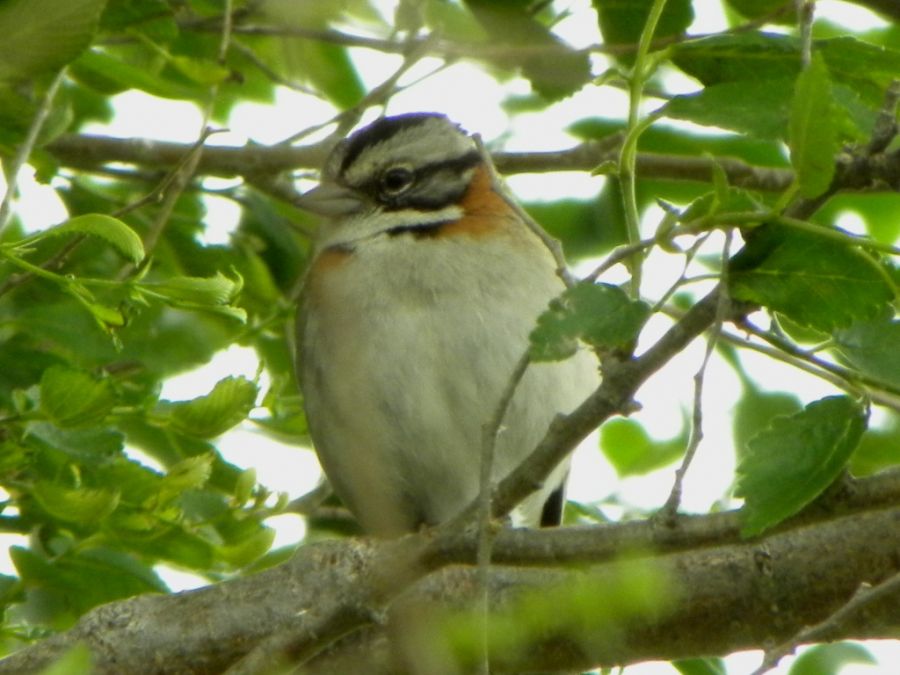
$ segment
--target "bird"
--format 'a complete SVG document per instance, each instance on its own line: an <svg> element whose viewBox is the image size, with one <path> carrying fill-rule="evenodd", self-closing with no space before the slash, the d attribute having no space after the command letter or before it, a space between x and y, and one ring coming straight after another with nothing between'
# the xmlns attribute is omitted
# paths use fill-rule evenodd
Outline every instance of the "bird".
<svg viewBox="0 0 900 675"><path fill-rule="evenodd" d="M321 217L300 295L296 327L296 368L310 435L328 482L367 533L394 537L448 521L478 497L483 425L498 405L539 316L564 289L555 258L499 187L489 160L474 137L440 113L420 112L382 117L337 144L324 162L319 185L297 198L297 206ZM491 478L494 482L506 476L532 451L556 415L573 410L599 383L598 363L592 351L583 348L566 361L530 364L514 392L497 437ZM568 459L511 513L512 526L531 527L560 523Z"/></svg>

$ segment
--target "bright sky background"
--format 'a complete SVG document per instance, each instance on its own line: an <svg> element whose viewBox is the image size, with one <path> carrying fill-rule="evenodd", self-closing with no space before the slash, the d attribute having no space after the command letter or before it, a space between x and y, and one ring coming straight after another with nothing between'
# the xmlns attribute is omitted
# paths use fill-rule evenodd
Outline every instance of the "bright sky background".
<svg viewBox="0 0 900 675"><path fill-rule="evenodd" d="M527 94L530 85L520 78L500 85L474 65L460 62L391 99L388 114L420 110L442 111L465 128L508 150L549 150L570 147L577 141L563 131L568 124L588 115L620 115L628 104L623 91L590 87L540 113L517 115L513 125L499 104L509 94ZM727 493L734 469L730 413L741 387L732 370L713 359L707 372L703 405L705 437L684 485L683 510L703 512ZM278 443L256 432L251 422L219 438L217 444L225 458L242 467L256 467L260 483L296 498L313 487L321 476L313 452ZM237 106L228 123L230 131L211 136L209 143L240 146L250 140L263 145L278 142L305 127L331 118L336 109L316 98L282 88L274 106L247 103ZM92 125L86 132L128 137L194 142L201 127L201 115L192 104L158 99L137 91L116 96L117 117L108 125ZM590 438L575 455L568 496L577 501L593 502L615 492L623 502L645 509L663 504L671 488L674 466L643 477L619 480L597 450L596 436ZM678 434L684 413L689 415L693 376L699 366L706 345L698 340L641 390L638 399L644 408L637 416L655 437L667 438ZM254 378L258 364L254 351L234 345L200 369L171 379L163 389L162 398L187 399L207 393L217 381L231 374ZM604 179L580 172L511 176L507 181L514 193L551 200L562 196L588 198L597 194ZM742 360L764 388L778 389L784 381L807 402L834 392L833 388L816 379L749 353ZM36 184L28 169L20 179L19 211L30 228L40 229L66 219L65 209L50 188ZM557 26L557 32L576 47L596 42L589 0L562 2L573 14ZM206 240L211 243L227 242L239 216L237 205L223 198L207 197ZM376 86L397 68L401 57L359 49L349 50L367 89ZM816 13L853 30L884 24L874 15L846 2L819 0ZM646 267L645 293L658 298L682 271L664 256L649 258ZM900 661L900 641L882 641L877 650L881 666L847 666L843 675L889 675ZM691 32L712 32L726 26L719 0L694 0L696 20ZM269 521L277 530L276 547L297 542L304 533L302 518L285 514ZM746 652L726 658L730 673L748 673L759 664L760 652ZM198 578L169 568L160 571L173 589L196 587ZM668 664L650 663L626 668L627 675L660 675L677 672ZM23 541L21 537L0 534L0 573L12 569L4 547ZM669 324L660 318L647 327L642 343L649 346ZM435 68L438 61L426 58L400 82L410 82ZM696 87L687 77L673 75L669 86L686 92ZM656 209L644 216L644 225L650 233L662 214ZM395 2L375 0L389 18ZM207 185L222 187L232 181L210 178ZM711 242L710 253L721 251L721 239ZM598 56L594 72L601 72L607 64ZM772 673L786 674L791 658ZM612 274L603 280L619 283L623 277ZM855 223L849 220L841 224L855 230ZM575 271L589 271L589 262Z"/></svg>

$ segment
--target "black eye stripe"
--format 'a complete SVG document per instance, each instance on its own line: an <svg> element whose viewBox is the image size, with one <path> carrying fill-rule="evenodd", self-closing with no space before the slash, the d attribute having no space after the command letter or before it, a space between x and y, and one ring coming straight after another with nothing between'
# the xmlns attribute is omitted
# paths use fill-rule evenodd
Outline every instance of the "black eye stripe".
<svg viewBox="0 0 900 675"><path fill-rule="evenodd" d="M461 173L477 165L481 159L479 152L473 149L472 151L461 156L417 167L412 170L413 180L413 184L418 183L432 175L444 171L448 171ZM366 187L375 192L377 192L381 179L380 175L371 180Z"/></svg>

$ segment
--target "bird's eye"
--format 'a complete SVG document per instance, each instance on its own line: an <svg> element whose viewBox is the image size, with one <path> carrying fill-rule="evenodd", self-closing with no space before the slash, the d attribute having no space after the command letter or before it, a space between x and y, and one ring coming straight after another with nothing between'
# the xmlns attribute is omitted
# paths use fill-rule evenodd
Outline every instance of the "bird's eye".
<svg viewBox="0 0 900 675"><path fill-rule="evenodd" d="M406 190L412 185L414 178L414 174L409 168L401 166L397 166L386 170L381 176L379 183L382 192L388 195L396 195Z"/></svg>

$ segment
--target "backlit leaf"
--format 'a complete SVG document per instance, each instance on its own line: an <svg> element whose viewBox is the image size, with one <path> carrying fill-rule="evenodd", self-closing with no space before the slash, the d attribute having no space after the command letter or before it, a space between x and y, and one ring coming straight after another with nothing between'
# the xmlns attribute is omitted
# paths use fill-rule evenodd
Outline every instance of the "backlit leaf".
<svg viewBox="0 0 900 675"><path fill-rule="evenodd" d="M791 106L789 129L789 140L792 162L801 194L808 198L814 198L825 192L831 182L835 169L835 157L839 148L835 115L832 100L831 84L827 68L820 55L814 54L810 64L797 79Z"/></svg>
<svg viewBox="0 0 900 675"><path fill-rule="evenodd" d="M531 356L536 361L561 360L575 353L579 339L593 346L604 348L622 347L634 339L649 314L650 308L645 302L631 300L619 287L605 284L581 283L568 289L558 298L551 301L550 306L538 319L538 325L530 334Z"/></svg>

